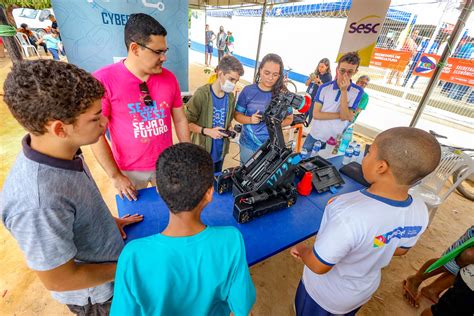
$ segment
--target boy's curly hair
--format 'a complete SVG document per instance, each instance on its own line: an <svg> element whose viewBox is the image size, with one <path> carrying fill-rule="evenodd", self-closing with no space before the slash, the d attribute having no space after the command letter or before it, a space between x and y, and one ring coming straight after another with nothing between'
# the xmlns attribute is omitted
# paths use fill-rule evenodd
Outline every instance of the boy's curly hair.
<svg viewBox="0 0 474 316"><path fill-rule="evenodd" d="M170 210L174 214L187 211L191 211L197 207L204 197L206 193L213 184L214 176L212 159L209 153L201 147L197 145L189 143L178 143L164 150L160 155L156 163L156 169L157 189Z"/></svg>
<svg viewBox="0 0 474 316"><path fill-rule="evenodd" d="M47 121L59 120L67 124L73 124L79 115L83 113L91 106L93 102L103 97L104 91L102 84L87 72L71 64L50 60L36 60L32 61L25 61L14 64L4 83L4 99L9 109L18 122L27 130L34 135L41 135L45 133Z"/></svg>

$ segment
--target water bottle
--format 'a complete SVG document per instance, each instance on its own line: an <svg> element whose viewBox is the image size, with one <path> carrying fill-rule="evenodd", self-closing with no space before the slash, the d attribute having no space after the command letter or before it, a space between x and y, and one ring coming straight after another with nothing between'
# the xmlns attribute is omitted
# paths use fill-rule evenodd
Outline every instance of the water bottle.
<svg viewBox="0 0 474 316"><path fill-rule="evenodd" d="M339 152L337 153L344 154L350 143L352 139L353 134L353 130L351 125L350 127L347 128L342 137L341 143L339 147Z"/></svg>
<svg viewBox="0 0 474 316"><path fill-rule="evenodd" d="M354 150L352 146L348 146L345 152L344 157L342 163L344 165L346 165L351 162Z"/></svg>
<svg viewBox="0 0 474 316"><path fill-rule="evenodd" d="M321 141L317 140L314 144L311 154L311 157L313 157L317 155L320 150L322 146Z"/></svg>
<svg viewBox="0 0 474 316"><path fill-rule="evenodd" d="M351 162L352 161L360 163L360 154L361 148L360 144L356 144L356 147L355 145L352 158Z"/></svg>
<svg viewBox="0 0 474 316"><path fill-rule="evenodd" d="M305 150L304 146L301 150L300 154L302 159L306 159L308 155L308 152L306 148Z"/></svg>
<svg viewBox="0 0 474 316"><path fill-rule="evenodd" d="M291 141L291 148L292 152L294 152L296 147L296 141Z"/></svg>

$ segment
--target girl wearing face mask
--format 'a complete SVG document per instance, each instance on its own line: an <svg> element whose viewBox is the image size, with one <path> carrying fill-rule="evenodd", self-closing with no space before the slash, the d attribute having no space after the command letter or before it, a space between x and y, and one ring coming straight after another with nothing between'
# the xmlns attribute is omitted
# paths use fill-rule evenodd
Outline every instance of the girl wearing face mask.
<svg viewBox="0 0 474 316"><path fill-rule="evenodd" d="M245 87L239 96L234 117L239 123L243 124L242 131L240 138L240 160L242 164L248 161L251 157L264 142L268 140L269 136L267 128L262 116L264 113L273 96L286 90L283 79L283 71L284 67L281 57L275 54L268 54L262 59L255 80L256 83ZM287 126L291 124L293 119L291 106L286 117L282 122L282 126Z"/></svg>
<svg viewBox="0 0 474 316"><path fill-rule="evenodd" d="M210 153L214 163L214 172L220 172L226 155L229 149L229 139L223 131L227 129L231 129L231 122L234 116L235 104L235 97L233 91L237 83L244 72L243 66L234 56L224 56L219 63L217 70L217 79L211 84L207 84L197 89L193 96L185 106L185 112L188 120L191 133L191 141L195 144L202 146Z"/></svg>

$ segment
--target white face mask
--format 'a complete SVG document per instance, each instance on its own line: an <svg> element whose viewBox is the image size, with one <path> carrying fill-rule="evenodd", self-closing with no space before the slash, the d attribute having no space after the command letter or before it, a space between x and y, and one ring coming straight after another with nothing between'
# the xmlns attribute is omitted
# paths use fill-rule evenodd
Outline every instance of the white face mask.
<svg viewBox="0 0 474 316"><path fill-rule="evenodd" d="M226 79L224 83L225 84L221 84L221 89L226 93L230 93L234 90L235 86L235 84Z"/></svg>

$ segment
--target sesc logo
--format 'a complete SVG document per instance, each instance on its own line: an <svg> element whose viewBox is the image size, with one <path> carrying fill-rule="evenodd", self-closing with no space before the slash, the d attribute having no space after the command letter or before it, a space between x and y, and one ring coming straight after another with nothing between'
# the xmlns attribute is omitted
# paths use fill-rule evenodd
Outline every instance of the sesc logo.
<svg viewBox="0 0 474 316"><path fill-rule="evenodd" d="M380 18L380 16L372 15L370 15L356 22L351 23L349 27L349 33L353 34L354 33L366 33L364 34L371 33L378 33L378 30L376 30L376 27L380 26L380 23L360 23L363 21L370 18Z"/></svg>

